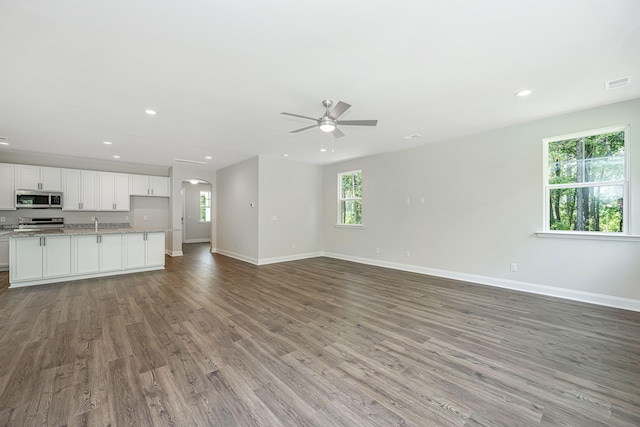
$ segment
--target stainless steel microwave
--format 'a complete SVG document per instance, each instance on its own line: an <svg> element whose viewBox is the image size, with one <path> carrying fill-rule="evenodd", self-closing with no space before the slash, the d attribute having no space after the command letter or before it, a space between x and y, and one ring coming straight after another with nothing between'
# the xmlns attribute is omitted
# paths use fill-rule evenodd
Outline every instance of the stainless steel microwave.
<svg viewBox="0 0 640 427"><path fill-rule="evenodd" d="M56 192L47 192L27 190L16 190L16 209L62 209L62 193Z"/></svg>

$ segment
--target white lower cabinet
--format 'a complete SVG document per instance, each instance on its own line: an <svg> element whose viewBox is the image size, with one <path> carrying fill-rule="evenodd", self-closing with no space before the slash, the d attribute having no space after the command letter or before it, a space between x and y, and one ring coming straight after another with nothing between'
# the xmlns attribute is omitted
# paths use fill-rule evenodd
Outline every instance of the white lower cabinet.
<svg viewBox="0 0 640 427"><path fill-rule="evenodd" d="M35 280L67 276L71 274L71 245L69 236L49 236L45 237L28 237L11 239L10 246L10 282L18 281Z"/></svg>
<svg viewBox="0 0 640 427"><path fill-rule="evenodd" d="M9 238L0 237L0 271L4 271L8 269L9 265Z"/></svg>
<svg viewBox="0 0 640 427"><path fill-rule="evenodd" d="M123 267L122 256L123 252L122 247L122 234L102 234L100 235L81 235L73 237L73 243L74 247L72 252L75 253L73 269L73 274L88 274L108 271L121 270Z"/></svg>
<svg viewBox="0 0 640 427"><path fill-rule="evenodd" d="M165 232L133 232L129 233L80 234L71 236L16 237L10 238L9 257L9 273L11 287L33 285L135 272L163 269L165 261Z"/></svg>
<svg viewBox="0 0 640 427"><path fill-rule="evenodd" d="M139 268L157 266L163 266L165 261L165 236L163 232L152 232L148 233L125 234L124 237L125 242L124 246L125 256L125 268Z"/></svg>

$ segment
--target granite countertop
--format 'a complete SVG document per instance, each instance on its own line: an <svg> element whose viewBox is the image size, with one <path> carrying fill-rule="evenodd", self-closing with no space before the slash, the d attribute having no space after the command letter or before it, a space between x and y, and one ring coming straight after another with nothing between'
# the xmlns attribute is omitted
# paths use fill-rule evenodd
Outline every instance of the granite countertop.
<svg viewBox="0 0 640 427"><path fill-rule="evenodd" d="M116 234L133 234L140 233L163 232L171 231L170 229L158 227L149 227L145 228L139 227L125 227L121 228L99 228L97 232L92 228L70 228L46 230L28 231L14 231L0 230L0 233L7 237L17 238L24 237L66 236L67 235L73 236L78 235L93 235Z"/></svg>

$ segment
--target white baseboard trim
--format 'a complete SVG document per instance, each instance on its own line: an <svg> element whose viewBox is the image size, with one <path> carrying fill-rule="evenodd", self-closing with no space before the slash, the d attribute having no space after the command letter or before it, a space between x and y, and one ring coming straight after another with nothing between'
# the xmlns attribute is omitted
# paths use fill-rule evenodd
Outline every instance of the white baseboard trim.
<svg viewBox="0 0 640 427"><path fill-rule="evenodd" d="M166 248L165 253L168 255L172 257L183 256L183 251L172 251Z"/></svg>
<svg viewBox="0 0 640 427"><path fill-rule="evenodd" d="M568 289L517 281L450 271L384 261L358 257L328 252L323 252L323 256L364 264L429 275L485 285L520 291L577 301L616 308L640 312L640 300L612 296Z"/></svg>
<svg viewBox="0 0 640 427"><path fill-rule="evenodd" d="M210 238L202 238L198 239L187 239L182 242L185 243L187 244L190 243L206 243L210 242Z"/></svg>
<svg viewBox="0 0 640 427"><path fill-rule="evenodd" d="M223 250L217 249L216 253L246 262L256 265L258 265L258 260L255 258L249 257L245 255L236 253L234 252Z"/></svg>
<svg viewBox="0 0 640 427"><path fill-rule="evenodd" d="M265 265L283 262L299 260L318 257L322 256L322 252L312 252L314 253L309 253L290 255L288 256L276 257L261 259L258 261L258 265Z"/></svg>

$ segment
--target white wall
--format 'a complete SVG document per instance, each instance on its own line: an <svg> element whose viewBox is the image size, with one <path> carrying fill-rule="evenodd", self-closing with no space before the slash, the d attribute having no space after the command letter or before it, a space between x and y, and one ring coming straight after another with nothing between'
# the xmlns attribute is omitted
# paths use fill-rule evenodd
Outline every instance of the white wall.
<svg viewBox="0 0 640 427"><path fill-rule="evenodd" d="M324 167L324 251L330 255L363 262L437 274L547 293L560 294L566 290L571 297L579 297L583 292L609 296L598 302L610 303L617 298L640 300L640 262L640 242L581 240L537 237L534 233L543 229L542 138L616 125L630 124L632 128L628 152L631 156L632 202L632 234L640 235L640 130L640 98L632 101L602 107L398 152L373 156ZM336 228L337 172L363 169L363 229ZM508 271L511 261L518 264L518 272ZM592 294L585 294L585 299L598 300Z"/></svg>
<svg viewBox="0 0 640 427"><path fill-rule="evenodd" d="M209 184L192 184L188 182L183 182L182 187L184 191L185 210L184 223L185 230L184 231L185 239L184 243L197 242L209 242L211 234L211 222L200 222L200 191L212 192L212 186ZM215 217L215 211L211 214Z"/></svg>
<svg viewBox="0 0 640 427"><path fill-rule="evenodd" d="M307 256L318 256L322 250L322 166L291 161L284 159L259 157L259 264L290 259L297 259Z"/></svg>
<svg viewBox="0 0 640 427"><path fill-rule="evenodd" d="M216 230L217 236L216 251L240 259L254 263L258 263L258 177L259 161L256 157L217 171L216 184L217 206L217 223Z"/></svg>

